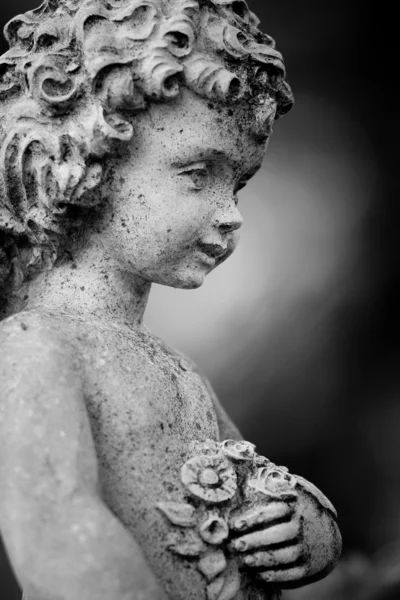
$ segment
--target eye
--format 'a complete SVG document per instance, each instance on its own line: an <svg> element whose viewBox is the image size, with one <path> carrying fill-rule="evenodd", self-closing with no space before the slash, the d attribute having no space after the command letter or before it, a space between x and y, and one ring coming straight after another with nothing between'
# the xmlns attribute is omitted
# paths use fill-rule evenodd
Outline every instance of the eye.
<svg viewBox="0 0 400 600"><path fill-rule="evenodd" d="M206 166L201 166L203 167L198 167L186 170L179 175L188 176L193 184L194 189L198 190L202 190L208 185L210 176L209 172Z"/></svg>

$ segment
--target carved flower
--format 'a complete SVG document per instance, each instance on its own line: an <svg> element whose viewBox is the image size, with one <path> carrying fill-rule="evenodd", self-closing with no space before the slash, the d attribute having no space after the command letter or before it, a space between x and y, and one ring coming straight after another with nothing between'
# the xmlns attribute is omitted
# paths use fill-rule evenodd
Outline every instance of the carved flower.
<svg viewBox="0 0 400 600"><path fill-rule="evenodd" d="M209 456L198 456L191 459L184 464L181 470L181 477L184 484L194 496L212 504L215 504L227 501L233 497L237 488L237 477L234 469L227 459L216 455Z"/></svg>
<svg viewBox="0 0 400 600"><path fill-rule="evenodd" d="M258 470L255 478L249 480L248 485L255 490L264 494L264 495L282 498L288 500L297 498L297 493L295 489L297 482L296 478L289 473L285 467L278 467L272 464Z"/></svg>
<svg viewBox="0 0 400 600"><path fill-rule="evenodd" d="M221 445L224 453L232 459L236 461L252 461L256 454L255 451L255 445L249 442L245 441L225 440Z"/></svg>
<svg viewBox="0 0 400 600"><path fill-rule="evenodd" d="M215 512L210 512L212 513L208 513L206 519L200 524L199 531L201 538L208 543L214 545L219 545L228 537L229 533L229 528L227 523Z"/></svg>

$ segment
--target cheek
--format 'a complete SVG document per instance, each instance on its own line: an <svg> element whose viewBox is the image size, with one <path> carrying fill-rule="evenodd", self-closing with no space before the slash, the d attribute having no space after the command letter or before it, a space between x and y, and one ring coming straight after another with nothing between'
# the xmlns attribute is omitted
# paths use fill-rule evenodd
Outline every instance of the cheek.
<svg viewBox="0 0 400 600"><path fill-rule="evenodd" d="M161 234L165 231L168 235L168 240L171 245L182 246L189 244L194 240L198 239L202 230L207 225L207 221L195 206L189 206L186 202L180 209L175 211L166 205L162 214L157 214L157 231Z"/></svg>
<svg viewBox="0 0 400 600"><path fill-rule="evenodd" d="M201 232L204 228L209 226L209 204L200 195L194 196L177 186L175 181L171 184L167 178L159 182L149 177L149 182L139 181L131 182L122 190L114 205L114 217L115 227L119 229L124 236L130 235L132 248L141 252L146 250L145 244L150 246L145 253L155 255L163 251L183 250L201 237Z"/></svg>

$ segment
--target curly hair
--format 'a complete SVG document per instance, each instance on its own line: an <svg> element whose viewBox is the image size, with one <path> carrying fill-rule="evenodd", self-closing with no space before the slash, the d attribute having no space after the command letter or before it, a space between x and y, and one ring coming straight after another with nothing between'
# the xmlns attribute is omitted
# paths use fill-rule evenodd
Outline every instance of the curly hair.
<svg viewBox="0 0 400 600"><path fill-rule="evenodd" d="M105 159L119 145L130 142L135 132L129 116L145 109L150 102L168 101L178 97L183 86L211 101L232 105L244 100L255 114L255 135L268 136L272 121L289 110L293 102L291 91L285 79L285 71L281 54L276 51L273 39L258 29L259 21L243 0L46 0L39 8L14 18L5 28L5 36L11 48L0 59L0 289L14 290L37 271L52 266L56 260L60 239L67 232L69 208L95 206L100 196L92 193L102 180Z"/></svg>

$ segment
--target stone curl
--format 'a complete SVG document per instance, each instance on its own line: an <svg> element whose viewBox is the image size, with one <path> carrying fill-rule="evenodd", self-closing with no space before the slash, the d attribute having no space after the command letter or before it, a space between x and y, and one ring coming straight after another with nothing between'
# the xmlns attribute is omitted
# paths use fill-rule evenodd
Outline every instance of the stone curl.
<svg viewBox="0 0 400 600"><path fill-rule="evenodd" d="M47 262L51 265L57 256L58 236L65 234L65 214L70 205L89 205L97 199L87 194L100 183L104 159L119 144L129 142L134 135L133 114L146 108L150 102L168 101L178 96L183 86L216 103L234 104L244 99L255 114L255 135L269 135L273 120L288 111L292 104L292 94L286 82L282 56L276 51L274 41L258 30L258 20L243 0L46 0L39 8L16 17L8 23L4 32L11 49L0 58L0 144L0 241L1 251L0 285L11 278L14 265L14 280L19 280Z"/></svg>

